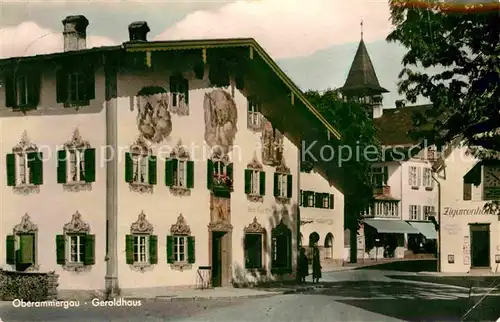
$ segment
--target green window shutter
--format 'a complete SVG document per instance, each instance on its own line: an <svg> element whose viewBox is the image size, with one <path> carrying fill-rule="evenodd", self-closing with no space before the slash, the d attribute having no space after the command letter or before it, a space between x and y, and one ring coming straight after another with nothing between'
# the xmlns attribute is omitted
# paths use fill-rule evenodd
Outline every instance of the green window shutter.
<svg viewBox="0 0 500 322"><path fill-rule="evenodd" d="M89 148L84 150L84 163L85 171L84 176L85 182L89 183L91 182L95 182L96 161L95 154L95 149L93 148Z"/></svg>
<svg viewBox="0 0 500 322"><path fill-rule="evenodd" d="M229 163L231 164L228 164L226 170L226 174L229 178L231 181L232 183L233 181L233 163Z"/></svg>
<svg viewBox="0 0 500 322"><path fill-rule="evenodd" d="M28 108L35 108L38 106L40 97L40 88L41 76L39 73L35 72L29 75L28 76Z"/></svg>
<svg viewBox="0 0 500 322"><path fill-rule="evenodd" d="M158 184L157 183L157 160L156 156L152 155L149 156L148 164L148 168L149 184L154 185Z"/></svg>
<svg viewBox="0 0 500 322"><path fill-rule="evenodd" d="M66 150L60 150L56 152L58 157L57 164L57 183L63 183L63 184L67 182L67 157Z"/></svg>
<svg viewBox="0 0 500 322"><path fill-rule="evenodd" d="M287 198L291 198L292 196L293 188L293 184L292 175L290 174L288 175L287 176Z"/></svg>
<svg viewBox="0 0 500 322"><path fill-rule="evenodd" d="M279 183L279 175L278 173L274 173L274 197L279 196L278 181Z"/></svg>
<svg viewBox="0 0 500 322"><path fill-rule="evenodd" d="M166 186L173 186L173 160L171 159L169 159L165 161L165 182Z"/></svg>
<svg viewBox="0 0 500 322"><path fill-rule="evenodd" d="M184 100L186 105L189 105L189 80L183 78L182 83L183 81L183 86Z"/></svg>
<svg viewBox="0 0 500 322"><path fill-rule="evenodd" d="M95 263L95 235L87 235L83 237L85 246L84 252L84 265L94 265Z"/></svg>
<svg viewBox="0 0 500 322"><path fill-rule="evenodd" d="M35 185L42 185L43 183L43 153L41 152L36 152L32 153L29 153L28 156L29 160L32 160L30 170L32 174L31 179L31 183Z"/></svg>
<svg viewBox="0 0 500 322"><path fill-rule="evenodd" d="M383 168L383 184L386 185L387 185L388 179L388 168L389 167L385 166Z"/></svg>
<svg viewBox="0 0 500 322"><path fill-rule="evenodd" d="M134 262L134 236L132 235L126 235L125 241L126 253L126 263L129 264L133 264Z"/></svg>
<svg viewBox="0 0 500 322"><path fill-rule="evenodd" d="M128 152L126 152L125 155L125 181L129 183L133 182L133 162L131 154Z"/></svg>
<svg viewBox="0 0 500 322"><path fill-rule="evenodd" d="M34 242L34 235L32 234L24 234L19 236L20 238L20 249L19 254L20 254L19 258L15 258L17 259L19 264L33 264L35 261L35 256L34 251L35 247Z"/></svg>
<svg viewBox="0 0 500 322"><path fill-rule="evenodd" d="M212 188L213 184L214 167L213 162L212 160L208 159L207 162L207 188L210 189Z"/></svg>
<svg viewBox="0 0 500 322"><path fill-rule="evenodd" d="M68 91L67 85L68 81L68 76L67 72L63 69L59 69L56 74L56 97L57 103L64 103L67 101Z"/></svg>
<svg viewBox="0 0 500 322"><path fill-rule="evenodd" d="M187 187L191 189L192 188L194 188L194 161L187 161Z"/></svg>
<svg viewBox="0 0 500 322"><path fill-rule="evenodd" d="M13 75L11 74L12 75L8 75L5 79L5 101L6 107L14 108L17 107L16 92L16 88L15 79Z"/></svg>
<svg viewBox="0 0 500 322"><path fill-rule="evenodd" d="M13 235L7 235L6 238L6 263L10 265L14 265L15 263L15 250L16 252L15 245L15 236Z"/></svg>
<svg viewBox="0 0 500 322"><path fill-rule="evenodd" d="M59 265L63 265L66 263L65 252L66 254L65 241L65 236L63 235L56 235L56 263Z"/></svg>
<svg viewBox="0 0 500 322"><path fill-rule="evenodd" d="M174 258L174 247L173 236L167 236L166 239L166 249L167 259L167 263L174 263L175 259Z"/></svg>
<svg viewBox="0 0 500 322"><path fill-rule="evenodd" d="M157 235L150 235L149 238L149 263L152 264L157 264L158 262L158 253L157 242L158 240Z"/></svg>
<svg viewBox="0 0 500 322"><path fill-rule="evenodd" d="M263 196L265 195L266 179L266 173L264 171L260 171L259 174L260 177L259 180L260 187L259 188L260 195Z"/></svg>
<svg viewBox="0 0 500 322"><path fill-rule="evenodd" d="M249 194L251 191L251 186L252 174L253 170L249 169L245 169L244 178L244 182L245 194Z"/></svg>
<svg viewBox="0 0 500 322"><path fill-rule="evenodd" d="M7 180L7 185L10 186L15 186L16 184L16 161L15 154L6 154L6 160Z"/></svg>
<svg viewBox="0 0 500 322"><path fill-rule="evenodd" d="M331 194L329 196L329 207L330 209L334 209L334 196L335 195Z"/></svg>
<svg viewBox="0 0 500 322"><path fill-rule="evenodd" d="M188 263L192 264L195 263L195 237L193 236L188 236L187 239L187 243L188 259Z"/></svg>
<svg viewBox="0 0 500 322"><path fill-rule="evenodd" d="M86 86L85 91L86 89L85 96L86 100L91 100L95 99L95 72L93 66L90 66L87 73L85 78Z"/></svg>

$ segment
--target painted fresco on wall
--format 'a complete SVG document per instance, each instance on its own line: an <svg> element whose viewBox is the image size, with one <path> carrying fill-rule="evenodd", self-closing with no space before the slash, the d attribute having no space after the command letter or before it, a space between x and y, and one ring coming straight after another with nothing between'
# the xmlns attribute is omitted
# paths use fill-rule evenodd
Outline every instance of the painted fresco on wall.
<svg viewBox="0 0 500 322"><path fill-rule="evenodd" d="M168 106L168 95L167 95L161 93L147 96L138 96L138 112L137 119L138 129L145 139L154 143L160 143L172 133L172 124L171 117Z"/></svg>
<svg viewBox="0 0 500 322"><path fill-rule="evenodd" d="M283 156L283 144L284 138L283 134L273 127L269 121L265 120L263 127L261 140L262 146L262 159L264 164L274 166L280 164Z"/></svg>
<svg viewBox="0 0 500 322"><path fill-rule="evenodd" d="M237 112L236 105L230 94L225 91L217 88L210 93L206 93L204 100L205 122L205 140L209 147L220 147L225 155L227 153L231 150L237 130Z"/></svg>

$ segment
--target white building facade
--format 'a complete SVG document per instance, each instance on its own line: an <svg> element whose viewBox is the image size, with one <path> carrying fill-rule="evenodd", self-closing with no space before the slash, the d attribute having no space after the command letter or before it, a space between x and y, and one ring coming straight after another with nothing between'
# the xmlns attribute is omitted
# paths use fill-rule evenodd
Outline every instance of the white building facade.
<svg viewBox="0 0 500 322"><path fill-rule="evenodd" d="M3 269L26 271L55 271L59 276L59 289L89 290L106 288L112 294L124 289L164 286L227 285L293 272L300 233L304 236L316 231L328 250L324 257L339 261L343 256L343 195L319 168L305 175L300 172L300 138L299 113L305 113L336 136L337 132L321 118L300 92L253 40L233 40L150 43L146 42L147 23L135 23L129 27L131 41L120 47L84 49L87 21L82 15L65 18L65 53L2 61L4 85L0 90L1 153L6 156L0 191L2 197L0 234L7 245L0 248ZM304 189L323 197L324 204L300 211ZM279 80L279 92L257 80L269 74ZM238 71L235 55L250 63L247 69ZM268 70L260 71L253 63L267 66ZM272 124L284 113L291 115ZM229 66L220 63L233 59Z"/></svg>

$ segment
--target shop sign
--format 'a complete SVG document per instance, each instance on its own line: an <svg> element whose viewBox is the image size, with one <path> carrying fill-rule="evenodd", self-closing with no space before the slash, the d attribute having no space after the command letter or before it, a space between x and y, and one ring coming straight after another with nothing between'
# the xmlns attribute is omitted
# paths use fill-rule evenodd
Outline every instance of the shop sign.
<svg viewBox="0 0 500 322"><path fill-rule="evenodd" d="M485 208L481 206L480 207L474 208L460 208L444 207L444 211L443 215L446 216L452 217L459 216L464 216L485 215L497 215L496 213L490 210L483 209Z"/></svg>

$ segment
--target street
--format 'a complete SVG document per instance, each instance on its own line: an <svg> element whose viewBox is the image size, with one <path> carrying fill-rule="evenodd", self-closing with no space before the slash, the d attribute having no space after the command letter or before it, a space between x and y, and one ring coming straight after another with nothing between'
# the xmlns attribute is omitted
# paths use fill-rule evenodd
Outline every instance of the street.
<svg viewBox="0 0 500 322"><path fill-rule="evenodd" d="M140 308L106 308L92 307L90 303L66 310L50 308L15 308L7 304L0 307L0 317L4 322L23 321L186 321L289 321L420 321L424 320L441 321L496 321L500 315L500 309L497 304L499 298L498 291L486 296L484 290L471 297L469 288L453 285L437 284L435 277L430 284L420 277L415 281L416 273L370 270L351 270L325 273L319 288L289 295L278 295L266 298L250 299L219 299L192 301L167 302L157 301L143 301Z"/></svg>

